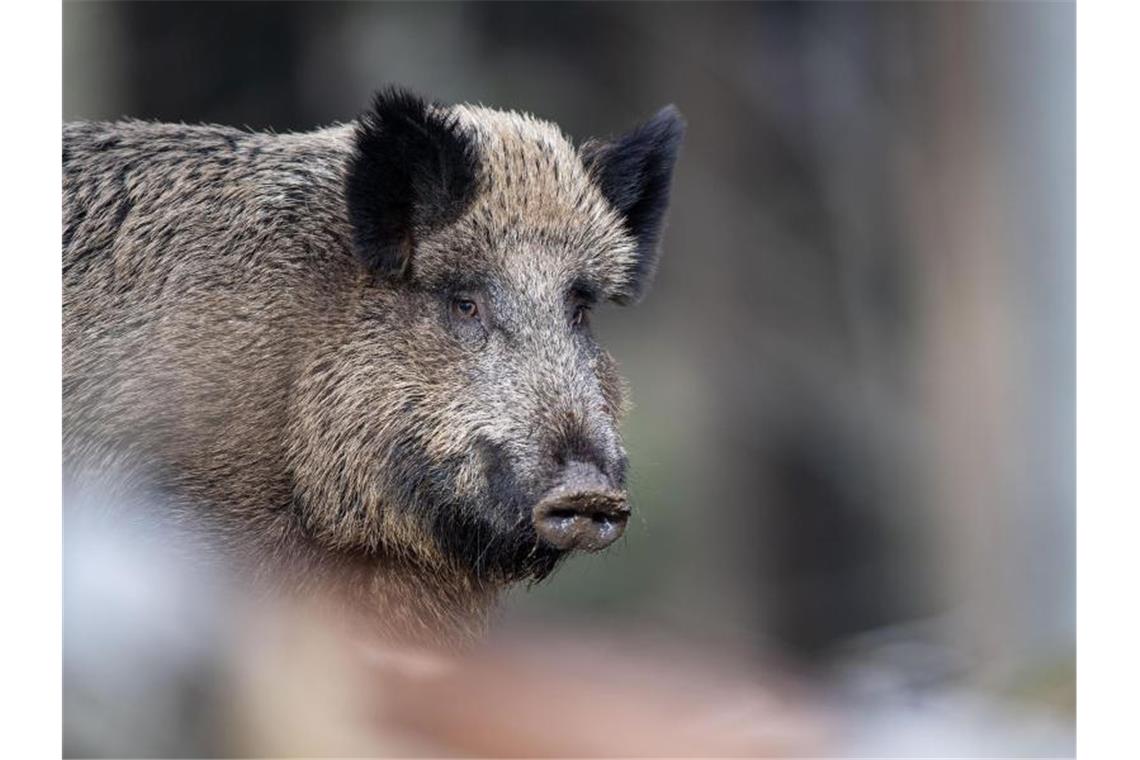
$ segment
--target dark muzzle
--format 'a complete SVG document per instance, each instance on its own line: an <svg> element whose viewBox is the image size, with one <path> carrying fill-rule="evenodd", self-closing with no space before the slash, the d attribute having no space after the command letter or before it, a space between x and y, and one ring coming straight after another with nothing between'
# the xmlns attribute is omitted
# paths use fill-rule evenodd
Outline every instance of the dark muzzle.
<svg viewBox="0 0 1140 760"><path fill-rule="evenodd" d="M580 549L587 551L597 551L611 544L623 534L630 512L624 491L614 489L609 480L595 465L572 460L564 469L556 485L550 489L534 508L532 513L535 530L540 538L556 548L565 550Z"/></svg>

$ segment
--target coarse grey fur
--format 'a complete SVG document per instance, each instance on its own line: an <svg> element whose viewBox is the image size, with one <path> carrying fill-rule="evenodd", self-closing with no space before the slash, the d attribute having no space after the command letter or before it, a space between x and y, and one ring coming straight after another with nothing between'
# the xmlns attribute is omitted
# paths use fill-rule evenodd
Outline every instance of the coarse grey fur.
<svg viewBox="0 0 1140 760"><path fill-rule="evenodd" d="M617 487L624 480L625 456L617 428L626 398L612 359L590 338L585 312L594 300L634 301L653 267L628 209L635 200L617 164L595 165L552 125L528 116L469 106L421 106L401 93L388 93L369 120L298 134L254 133L222 126L124 122L67 124L63 130L63 381L65 482L67 487L149 492L167 521L206 548L258 574L310 581L336 576L389 633L439 640L471 635L504 584L547 574L562 555L536 540L528 512L567 458L590 458ZM371 268L345 191L368 128L385 137L384 104L449 129L477 161L473 189L442 226L409 225L401 270L394 274ZM672 111L663 114L670 149L680 140L681 119Z"/></svg>

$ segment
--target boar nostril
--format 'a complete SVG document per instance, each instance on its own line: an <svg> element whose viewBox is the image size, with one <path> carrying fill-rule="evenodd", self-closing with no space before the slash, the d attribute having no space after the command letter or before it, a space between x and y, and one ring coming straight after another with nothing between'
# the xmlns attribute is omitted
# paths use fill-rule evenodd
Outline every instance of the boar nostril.
<svg viewBox="0 0 1140 760"><path fill-rule="evenodd" d="M625 493L612 488L607 478L593 465L574 461L565 467L558 481L533 509L532 513L535 530L541 539L559 549L582 549L588 551L597 551L609 545L622 535L630 514Z"/></svg>

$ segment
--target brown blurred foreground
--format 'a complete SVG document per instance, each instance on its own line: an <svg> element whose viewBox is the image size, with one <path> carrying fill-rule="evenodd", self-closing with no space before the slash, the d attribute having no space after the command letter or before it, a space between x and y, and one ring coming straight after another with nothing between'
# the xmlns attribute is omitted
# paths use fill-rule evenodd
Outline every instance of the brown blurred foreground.
<svg viewBox="0 0 1140 760"><path fill-rule="evenodd" d="M64 751L66 756L597 756L819 755L827 750L828 723L801 686L772 668L760 668L747 659L635 635L550 627L523 629L516 626L465 653L418 650L386 643L330 595L301 598L247 594L241 579L180 550L176 544L141 523L93 520L94 508L68 514L66 539Z"/></svg>
<svg viewBox="0 0 1140 760"><path fill-rule="evenodd" d="M487 641L464 652L433 652L388 644L328 595L287 598L243 593L244 582L147 527L146 522L90 519L101 510L90 506L65 516L64 657L64 755L68 757L457 756L1059 756L1072 751L1068 714L971 685L956 674L964 666L919 628L881 631L849 652L845 669L833 672L794 670L783 661L646 627L611 628L501 622Z"/></svg>
<svg viewBox="0 0 1140 760"><path fill-rule="evenodd" d="M787 679L729 659L715 659L690 647L653 645L634 637L533 629L455 658L354 642L321 624L292 620L269 648L262 637L244 643L250 657L235 691L230 749L241 755L467 756L488 757L555 756L798 756L827 754L828 722L822 713L810 707L806 692Z"/></svg>

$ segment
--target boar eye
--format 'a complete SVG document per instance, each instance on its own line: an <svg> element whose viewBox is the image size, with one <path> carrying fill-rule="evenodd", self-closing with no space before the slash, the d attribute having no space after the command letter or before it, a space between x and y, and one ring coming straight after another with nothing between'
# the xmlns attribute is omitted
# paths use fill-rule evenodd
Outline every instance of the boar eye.
<svg viewBox="0 0 1140 760"><path fill-rule="evenodd" d="M452 302L452 310L456 316L465 319L473 319L479 316L478 304L473 299L465 298L455 298Z"/></svg>
<svg viewBox="0 0 1140 760"><path fill-rule="evenodd" d="M571 325L576 328L585 324L588 320L590 308L589 304L580 303L575 306L571 319Z"/></svg>

